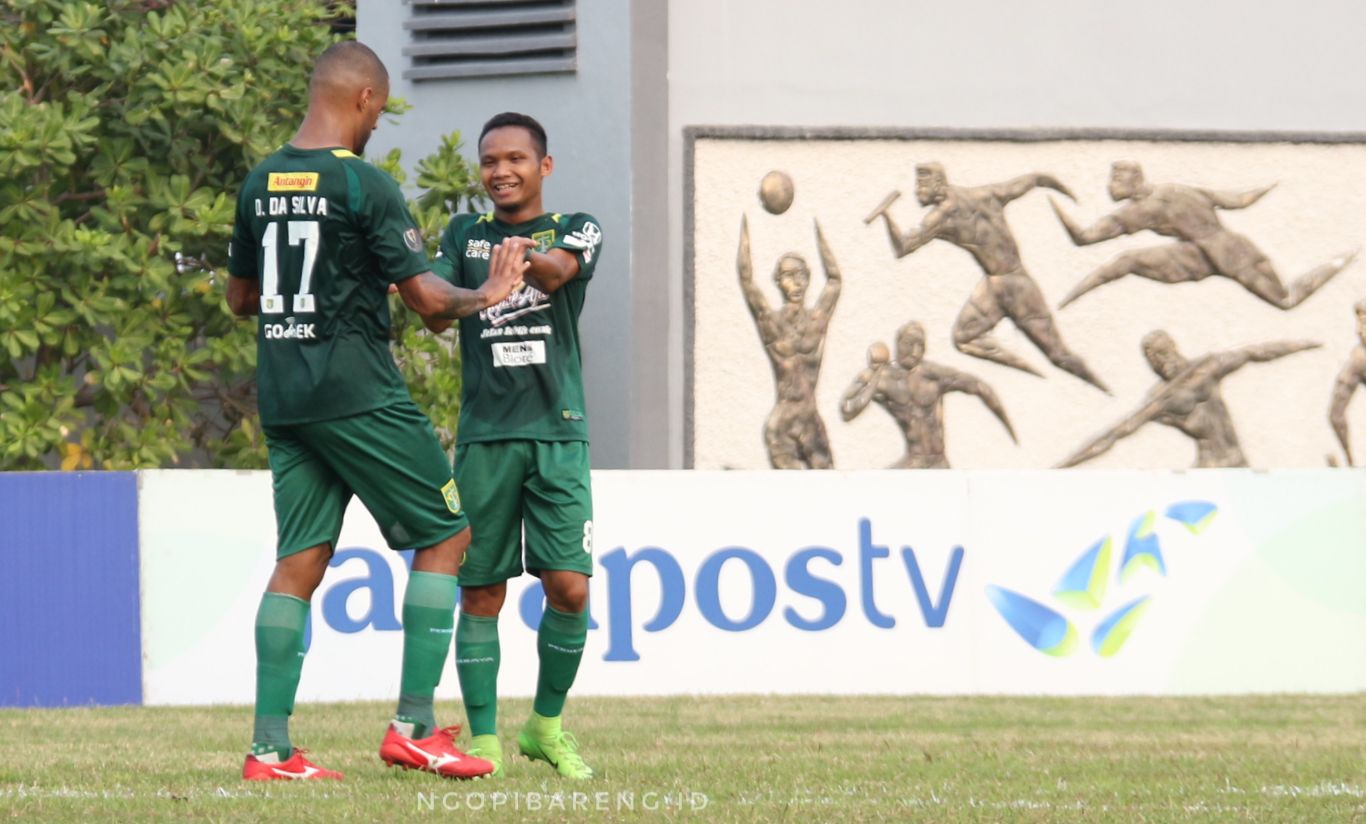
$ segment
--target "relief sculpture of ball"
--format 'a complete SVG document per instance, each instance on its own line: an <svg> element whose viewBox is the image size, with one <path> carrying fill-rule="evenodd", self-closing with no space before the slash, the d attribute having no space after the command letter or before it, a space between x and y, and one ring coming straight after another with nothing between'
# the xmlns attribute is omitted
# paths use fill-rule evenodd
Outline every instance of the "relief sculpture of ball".
<svg viewBox="0 0 1366 824"><path fill-rule="evenodd" d="M774 170L764 176L759 186L759 197L765 209L769 212L776 215L784 213L791 205L794 197L794 184L789 175L782 171Z"/></svg>

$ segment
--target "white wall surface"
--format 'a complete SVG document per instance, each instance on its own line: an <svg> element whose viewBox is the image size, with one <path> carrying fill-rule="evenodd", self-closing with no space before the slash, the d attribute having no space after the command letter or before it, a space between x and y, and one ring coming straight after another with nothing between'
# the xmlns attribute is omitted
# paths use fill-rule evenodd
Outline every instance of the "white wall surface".
<svg viewBox="0 0 1366 824"><path fill-rule="evenodd" d="M485 120L502 111L518 111L533 115L545 126L557 167L544 186L544 203L548 211L592 213L604 230L603 255L588 293L580 323L593 460L595 466L624 467L630 463L630 413L634 402L629 379L632 362L631 168L632 164L630 10L626 0L594 0L578 3L578 69L576 73L412 82L401 77L409 59L401 54L409 40L402 23L410 17L410 5L394 0L359 0L357 37L376 50L391 72L391 96L404 98L413 108L394 122L382 121L367 150L369 157L381 156L396 147L402 150L410 185L416 182L416 161L435 150L444 134L460 130L466 159L477 158L477 138Z"/></svg>

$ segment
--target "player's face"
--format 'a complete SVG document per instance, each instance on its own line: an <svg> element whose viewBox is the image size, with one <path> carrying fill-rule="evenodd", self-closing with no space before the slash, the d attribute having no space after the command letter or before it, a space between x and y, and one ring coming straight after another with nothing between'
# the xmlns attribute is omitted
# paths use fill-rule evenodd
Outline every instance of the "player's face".
<svg viewBox="0 0 1366 824"><path fill-rule="evenodd" d="M1145 347L1145 355L1150 365L1157 374L1165 380L1169 380L1173 378L1180 372L1183 365L1181 357L1173 345L1164 340L1156 340L1148 343Z"/></svg>
<svg viewBox="0 0 1366 824"><path fill-rule="evenodd" d="M794 258L784 258L779 264L775 276L775 280L785 299L791 303L802 303L809 284L810 276L806 267L801 261Z"/></svg>
<svg viewBox="0 0 1366 824"><path fill-rule="evenodd" d="M914 333L904 333L897 340L897 356L898 364L904 368L911 369L920 363L925 353L925 343L922 335Z"/></svg>
<svg viewBox="0 0 1366 824"><path fill-rule="evenodd" d="M1108 190L1112 200L1118 201L1132 197L1137 191L1138 175L1135 170L1124 168L1112 169Z"/></svg>
<svg viewBox="0 0 1366 824"><path fill-rule="evenodd" d="M480 142L480 158L481 180L484 188L499 212L509 214L534 207L538 212L543 178L550 173L551 163L549 156L541 157L529 130L518 126L506 126L489 131Z"/></svg>
<svg viewBox="0 0 1366 824"><path fill-rule="evenodd" d="M917 199L922 206L929 206L944 200L946 181L943 176L931 170L918 172L916 183L916 193Z"/></svg>

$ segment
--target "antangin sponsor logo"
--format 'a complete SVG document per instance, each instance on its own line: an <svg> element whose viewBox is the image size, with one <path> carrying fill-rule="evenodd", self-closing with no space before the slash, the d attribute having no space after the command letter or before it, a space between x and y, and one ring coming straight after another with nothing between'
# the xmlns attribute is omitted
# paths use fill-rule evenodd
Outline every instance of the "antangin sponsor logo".
<svg viewBox="0 0 1366 824"><path fill-rule="evenodd" d="M268 191L316 191L320 176L317 172L277 172L269 174L268 183Z"/></svg>

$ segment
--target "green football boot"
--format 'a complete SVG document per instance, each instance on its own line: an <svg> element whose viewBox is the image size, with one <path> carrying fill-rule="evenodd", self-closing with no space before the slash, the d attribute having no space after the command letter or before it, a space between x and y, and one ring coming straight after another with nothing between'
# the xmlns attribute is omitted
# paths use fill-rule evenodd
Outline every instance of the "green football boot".
<svg viewBox="0 0 1366 824"><path fill-rule="evenodd" d="M521 753L529 759L546 761L561 775L569 779L586 780L593 778L593 771L578 754L578 743L572 734L562 730L560 717L549 718L533 713L518 735L518 743Z"/></svg>
<svg viewBox="0 0 1366 824"><path fill-rule="evenodd" d="M503 755L499 738L494 734L471 736L470 742L465 754L486 760L494 765L494 771L485 777L500 778L504 775Z"/></svg>

